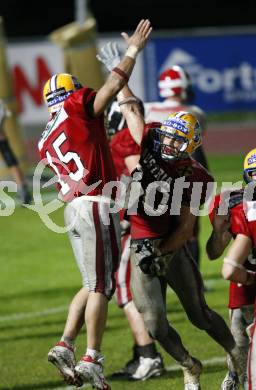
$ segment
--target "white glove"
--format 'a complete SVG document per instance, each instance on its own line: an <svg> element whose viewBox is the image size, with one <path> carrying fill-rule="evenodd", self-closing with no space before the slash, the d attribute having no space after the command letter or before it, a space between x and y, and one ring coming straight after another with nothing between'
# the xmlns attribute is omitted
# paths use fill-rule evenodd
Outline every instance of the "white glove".
<svg viewBox="0 0 256 390"><path fill-rule="evenodd" d="M101 48L101 55L97 54L96 56L98 60L104 64L107 69L111 72L120 62L120 55L117 44L116 42L109 42Z"/></svg>

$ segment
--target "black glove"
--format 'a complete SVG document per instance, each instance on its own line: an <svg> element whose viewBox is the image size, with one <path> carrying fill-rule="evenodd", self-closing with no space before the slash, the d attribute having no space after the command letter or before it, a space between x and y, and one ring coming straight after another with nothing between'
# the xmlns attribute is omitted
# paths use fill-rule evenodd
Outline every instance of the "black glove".
<svg viewBox="0 0 256 390"><path fill-rule="evenodd" d="M170 259L170 257L166 257L162 256L160 257L154 254L152 254L141 259L138 265L143 273L152 276L161 276L165 275L166 270L168 266L168 263Z"/></svg>
<svg viewBox="0 0 256 390"><path fill-rule="evenodd" d="M148 256L147 256L141 259L138 265L143 273L148 275L155 276L154 272L154 268L153 264L156 256L153 254Z"/></svg>

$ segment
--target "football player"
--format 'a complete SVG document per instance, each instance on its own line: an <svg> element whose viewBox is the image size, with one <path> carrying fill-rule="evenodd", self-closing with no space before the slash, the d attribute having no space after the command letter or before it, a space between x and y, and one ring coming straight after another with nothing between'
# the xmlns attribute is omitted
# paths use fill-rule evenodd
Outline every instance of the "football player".
<svg viewBox="0 0 256 390"><path fill-rule="evenodd" d="M142 317L135 307L132 297L130 286L131 273L130 260L130 243L131 239L130 232L130 225L128 221L124 219L124 212L120 212L122 237L121 241L122 247L122 253L120 263L116 275L116 291L115 295L118 306L123 309L129 324L133 337L135 343L133 347L133 356L122 369L113 374L114 377L124 377L136 380L145 380L151 377L162 375L164 367L161 356L156 349L155 343L149 335L146 329ZM129 181L130 173L135 169L140 157L140 148L133 140L127 127L119 106L116 100L109 106L106 114L108 134L109 134L111 152L117 172L118 178L125 183ZM143 102L139 101L142 114L144 114Z"/></svg>
<svg viewBox="0 0 256 390"><path fill-rule="evenodd" d="M213 231L207 243L207 253L211 260L220 257L232 238L234 239L228 251L223 263L222 274L224 278L231 281L229 293L229 306L231 310L231 329L237 344L242 347L243 357L246 364L249 341L246 333L246 329L253 321L253 314L256 295L256 267L255 263L256 231L256 217L255 213L256 199L254 193L252 200L247 201L245 192L247 187L243 190L234 192L230 194L228 211L227 215L218 215L218 206L227 201L224 194L215 198L215 203L214 208L210 216L213 224ZM244 372L240 379L244 389L256 389L255 362L255 345L252 340L250 354L249 353L247 377ZM246 183L255 186L256 178L256 149L252 149L246 156L244 162L244 178ZM230 368L222 384L222 390L239 389L239 382L237 373ZM250 327L251 336L254 336L255 325Z"/></svg>
<svg viewBox="0 0 256 390"><path fill-rule="evenodd" d="M18 161L13 151L10 146L9 142L6 136L4 126L5 119L11 114L5 106L4 102L0 99L0 152L2 156L5 163L9 169L18 186L18 192L17 194L22 204L31 204L31 195L29 191L27 183L23 173L19 166Z"/></svg>
<svg viewBox="0 0 256 390"><path fill-rule="evenodd" d="M214 200L214 205L209 215L211 222L213 226L213 230L207 242L206 247L209 259L212 260L219 258L233 238L234 242L240 239L238 234L243 234L244 224L243 202L244 189L227 193L217 195ZM228 303L231 325L231 331L238 346L240 347L241 353L244 357L244 371L240 378L243 388L247 389L247 383L246 364L248 353L249 343L249 339L246 332L246 327L253 322L254 309L254 305L256 294L256 283L249 285L239 285L234 282L230 282L229 293L229 305ZM238 374L230 369L227 373L223 381L221 390L230 390L239 389L240 386ZM254 249L244 264L248 270L256 271L255 251ZM228 211L227 215L218 215L219 206L228 201Z"/></svg>
<svg viewBox="0 0 256 390"><path fill-rule="evenodd" d="M146 124L133 95L127 84L118 95L118 101L134 141L141 147L141 154L138 166L132 173L133 183L140 184L142 194L139 199L137 212L130 213L131 231L132 292L134 302L138 310L142 315L149 334L160 343L165 350L181 365L184 373L184 390L200 390L200 376L202 369L202 364L188 353L175 329L170 325L166 316L166 290L167 284L173 289L179 298L191 322L200 329L204 330L229 353L231 361L241 371L239 356L240 352L228 327L222 317L208 307L204 297L202 277L186 246L186 242L191 236L194 227L196 211L190 208L193 185L198 182L202 183L201 190L200 204L203 204L209 194L207 190L208 184L213 182L213 178L201 165L191 158L191 154L201 143L200 126L195 116L187 112L177 112L172 114L162 123ZM179 194L180 182L186 182L186 188ZM167 204L161 203L166 193L170 194ZM152 195L153 205L150 201L150 188L156 188ZM178 185L174 186L177 178ZM126 40L129 45L128 34Z"/></svg>
<svg viewBox="0 0 256 390"><path fill-rule="evenodd" d="M184 68L178 65L173 65L173 66L165 70L160 74L158 82L158 88L159 94L163 101L159 102L149 102L145 103L145 118L146 122L163 122L171 112L182 111L187 111L194 114L197 118L201 126L202 131L202 135L204 135L206 128L206 116L202 109L192 104L195 96L192 86L191 80L189 75ZM188 246L191 253L198 266L200 265L199 227L199 218L197 218L195 223L192 237L188 241ZM201 164L204 168L208 169L208 163L202 145L201 145L192 153L192 157Z"/></svg>
<svg viewBox="0 0 256 390"><path fill-rule="evenodd" d="M149 20L141 20L131 38L129 47L121 61L116 46L109 45L100 54L104 59L112 50L116 55L117 62L108 66L110 74L103 86L97 92L88 87L83 87L75 77L69 74L55 74L46 82L44 89L44 97L51 116L38 144L41 159L57 174L59 195L67 204L65 210L65 224L70 227L69 236L83 281L83 288L76 294L71 303L66 324L62 338L48 353L48 358L59 370L67 382L78 386L85 382L90 382L95 389L110 390L103 373L103 357L101 351L101 344L107 316L108 302L115 290L114 273L118 265L120 231L118 213L109 213L114 200L102 195L103 185L116 180L116 174L110 152L104 126L104 111L110 102L129 79L134 66L137 54L144 48L152 29ZM87 335L87 348L84 355L77 364L75 359L74 342L85 320Z"/></svg>

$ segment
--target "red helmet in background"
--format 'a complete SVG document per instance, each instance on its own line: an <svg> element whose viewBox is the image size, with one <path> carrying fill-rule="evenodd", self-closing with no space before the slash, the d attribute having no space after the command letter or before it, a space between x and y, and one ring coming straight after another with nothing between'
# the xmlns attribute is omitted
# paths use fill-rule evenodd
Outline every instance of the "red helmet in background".
<svg viewBox="0 0 256 390"><path fill-rule="evenodd" d="M183 100L187 100L188 96L192 89L191 82L190 78L187 72L180 66L175 65L167 69L161 73L158 84L159 89L159 93L162 98L166 98L170 97L175 96L181 97Z"/></svg>

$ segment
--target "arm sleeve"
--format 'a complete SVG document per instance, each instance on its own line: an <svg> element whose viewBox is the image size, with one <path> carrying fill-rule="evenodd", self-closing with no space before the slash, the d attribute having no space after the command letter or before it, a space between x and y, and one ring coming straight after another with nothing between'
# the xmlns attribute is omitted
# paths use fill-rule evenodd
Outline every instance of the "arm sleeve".
<svg viewBox="0 0 256 390"><path fill-rule="evenodd" d="M74 114L75 113L80 116L84 118L85 120L90 121L94 119L92 115L92 105L95 98L96 92L96 91L90 88L85 87L77 91L70 95L70 97L66 100L65 109L67 109L70 113Z"/></svg>
<svg viewBox="0 0 256 390"><path fill-rule="evenodd" d="M133 139L128 128L125 128L120 131L113 136L110 145L113 152L118 154L120 158L124 159L129 156L134 155L140 154L140 147Z"/></svg>

